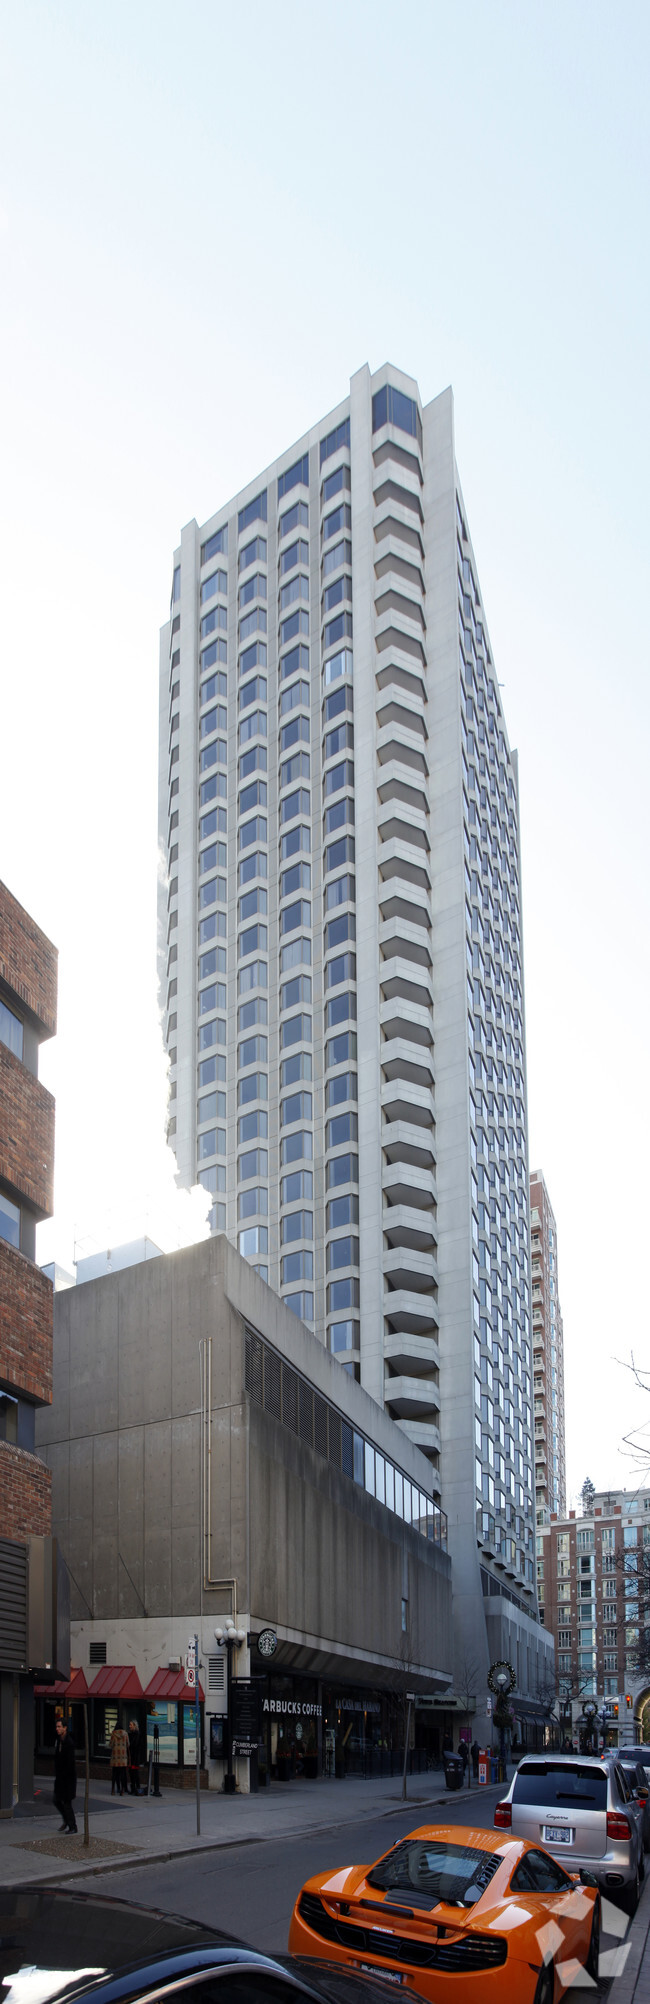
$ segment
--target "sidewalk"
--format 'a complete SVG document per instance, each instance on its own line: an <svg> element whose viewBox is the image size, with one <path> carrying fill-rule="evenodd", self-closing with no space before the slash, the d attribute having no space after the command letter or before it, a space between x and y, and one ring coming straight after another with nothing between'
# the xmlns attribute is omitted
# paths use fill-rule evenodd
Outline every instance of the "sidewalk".
<svg viewBox="0 0 650 2004"><path fill-rule="evenodd" d="M445 1807L457 1813L462 1801L467 1800L469 1822L483 1803L491 1824L493 1805L504 1789L473 1786L463 1791L446 1791L441 1771L408 1778L407 1805L401 1803L401 1778L365 1780L359 1777L273 1785L255 1795L224 1796L221 1792L201 1791L201 1836L196 1836L196 1797L192 1792L169 1790L156 1798L111 1797L109 1781L90 1783L90 1837L101 1842L102 1857L89 1859L77 1839L59 1836L59 1817L52 1804L52 1780L36 1781L42 1792L35 1806L37 1813L0 1821L0 1885L65 1879L161 1862L193 1852L313 1833L369 1816L390 1816L398 1811L412 1812L412 1828L422 1821L445 1821ZM75 1806L78 1825L83 1833L83 1791L80 1787ZM27 1847L43 1841L55 1841L55 1855Z"/></svg>

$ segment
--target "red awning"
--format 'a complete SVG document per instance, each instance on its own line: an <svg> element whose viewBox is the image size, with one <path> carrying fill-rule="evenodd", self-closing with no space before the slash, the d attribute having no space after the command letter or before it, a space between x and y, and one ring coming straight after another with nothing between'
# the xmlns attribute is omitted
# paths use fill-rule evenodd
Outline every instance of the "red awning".
<svg viewBox="0 0 650 2004"><path fill-rule="evenodd" d="M152 1678L144 1693L145 1699L159 1699L165 1701L183 1701L187 1703L195 1703L195 1689L187 1685L184 1671L177 1672L163 1669L159 1669ZM199 1702L204 1703L204 1691L199 1681Z"/></svg>
<svg viewBox="0 0 650 2004"><path fill-rule="evenodd" d="M137 1672L133 1666L114 1666L106 1664L99 1669L90 1688L90 1695L94 1698L117 1698L127 1701L141 1700L144 1695L141 1683Z"/></svg>
<svg viewBox="0 0 650 2004"><path fill-rule="evenodd" d="M69 1681L63 1680L58 1680L51 1684L38 1684L34 1686L34 1695L56 1698L66 1698L72 1702L84 1700L89 1694L89 1689L83 1668L74 1670Z"/></svg>

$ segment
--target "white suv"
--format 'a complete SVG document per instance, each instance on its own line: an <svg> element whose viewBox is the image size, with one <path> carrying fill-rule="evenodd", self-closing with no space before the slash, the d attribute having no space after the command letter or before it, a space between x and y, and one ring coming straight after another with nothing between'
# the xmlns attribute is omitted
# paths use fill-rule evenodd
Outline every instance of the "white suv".
<svg viewBox="0 0 650 2004"><path fill-rule="evenodd" d="M511 1829L514 1835L542 1845L570 1871L588 1873L604 1893L621 1899L630 1913L635 1912L644 1871L642 1808L615 1758L549 1753L526 1757L520 1762L507 1796L497 1805L494 1815L495 1828Z"/></svg>

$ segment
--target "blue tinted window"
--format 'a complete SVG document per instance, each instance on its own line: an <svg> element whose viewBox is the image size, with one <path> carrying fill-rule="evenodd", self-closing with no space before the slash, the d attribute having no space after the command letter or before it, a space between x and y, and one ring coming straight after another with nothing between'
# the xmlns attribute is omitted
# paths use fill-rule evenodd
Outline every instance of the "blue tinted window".
<svg viewBox="0 0 650 2004"><path fill-rule="evenodd" d="M266 561L267 555L267 543L265 538L259 536L254 539L239 552L238 567L240 573L256 561Z"/></svg>
<svg viewBox="0 0 650 2004"><path fill-rule="evenodd" d="M172 599L172 603L176 603L180 599L181 581L181 571L179 565L174 570L173 574Z"/></svg>
<svg viewBox="0 0 650 2004"><path fill-rule="evenodd" d="M23 1022L6 1005L1 999L0 1001L0 1039L16 1057L22 1060L23 1054Z"/></svg>
<svg viewBox="0 0 650 2004"><path fill-rule="evenodd" d="M267 695L267 683L264 676L256 676L240 689L238 701L240 710L244 709L257 700L266 701Z"/></svg>
<svg viewBox="0 0 650 2004"><path fill-rule="evenodd" d="M228 554L228 526L226 524L216 532L201 546L201 565L203 565L218 553Z"/></svg>
<svg viewBox="0 0 650 2004"><path fill-rule="evenodd" d="M225 869L227 864L227 849L225 843L215 843L203 851L200 857L199 869L202 875L216 867Z"/></svg>
<svg viewBox="0 0 650 2004"><path fill-rule="evenodd" d="M314 1318L314 1297L311 1291L305 1290L283 1296L284 1305L300 1319L311 1322Z"/></svg>
<svg viewBox="0 0 650 2004"><path fill-rule="evenodd" d="M301 679L290 686L281 693L279 709L281 715L285 715L299 705L309 706L310 695L309 684Z"/></svg>
<svg viewBox="0 0 650 2004"><path fill-rule="evenodd" d="M346 710L353 711L353 694L350 688L344 686L338 689L334 689L326 698L324 708L324 716L325 722L329 722L337 715Z"/></svg>
<svg viewBox="0 0 650 2004"><path fill-rule="evenodd" d="M202 651L200 663L200 673L202 674L217 661L225 662L227 658L227 644L225 640L219 638Z"/></svg>
<svg viewBox="0 0 650 2004"><path fill-rule="evenodd" d="M332 833L347 822L354 823L354 802L350 796L344 796L327 809L324 819L326 836Z"/></svg>
<svg viewBox="0 0 650 2004"><path fill-rule="evenodd" d="M217 808L201 818L200 825L200 836L202 840L217 832L226 832L227 826L227 810L223 808Z"/></svg>
<svg viewBox="0 0 650 2004"><path fill-rule="evenodd" d="M265 642L256 641L241 653L239 659L238 670L240 677L247 676L255 666L267 667L267 647ZM241 634L244 638L245 621L241 629Z"/></svg>
<svg viewBox="0 0 650 2004"><path fill-rule="evenodd" d="M227 778L225 773L212 774L209 780L202 782L200 789L200 806L205 806L213 799L219 797L227 798ZM206 828L202 831L207 834L214 831Z"/></svg>
<svg viewBox="0 0 650 2004"><path fill-rule="evenodd" d="M421 447L422 442L422 427L417 403L391 385L387 385L372 398L372 428L374 433L388 422L417 439Z"/></svg>
<svg viewBox="0 0 650 2004"><path fill-rule="evenodd" d="M353 628L352 615L346 612L340 615L324 627L324 644L326 648L332 647L343 638L352 636Z"/></svg>
<svg viewBox="0 0 650 2004"><path fill-rule="evenodd" d="M254 611L247 615L240 623L239 633L240 641L247 639L254 631L267 632L267 613L263 607L259 607Z"/></svg>
<svg viewBox="0 0 650 2004"><path fill-rule="evenodd" d="M301 644L289 650L289 652L280 660L280 678L284 680L298 672L309 673L309 649Z"/></svg>
<svg viewBox="0 0 650 2004"><path fill-rule="evenodd" d="M356 1020L356 996L347 990L327 1001L326 1010L326 1028L331 1028L342 1022L349 1020Z"/></svg>
<svg viewBox="0 0 650 2004"><path fill-rule="evenodd" d="M323 504L327 504L337 493L350 488L350 468L346 465L342 465L332 474L324 480L322 490L322 498Z"/></svg>
<svg viewBox="0 0 650 2004"><path fill-rule="evenodd" d="M263 491L238 512L238 531L240 535L250 524L259 519L265 521L267 520L267 489Z"/></svg>
<svg viewBox="0 0 650 2004"><path fill-rule="evenodd" d="M309 485L309 454L307 453L298 460L278 478L278 501L297 484Z"/></svg>
<svg viewBox="0 0 650 2004"><path fill-rule="evenodd" d="M256 572L240 586L239 596L239 605L240 611L256 597L267 598L267 584L266 575L260 572Z"/></svg>
<svg viewBox="0 0 650 2004"><path fill-rule="evenodd" d="M347 836L337 842L330 844L326 851L326 860L325 867L328 872L337 868L347 861L355 862L355 842L353 837Z"/></svg>
<svg viewBox="0 0 650 2004"><path fill-rule="evenodd" d="M328 951L350 938L354 939L356 930L354 914L347 913L329 922L325 928L325 950Z"/></svg>
<svg viewBox="0 0 650 2004"><path fill-rule="evenodd" d="M20 1250L20 1209L16 1206L0 1191L0 1239Z"/></svg>
<svg viewBox="0 0 650 2004"><path fill-rule="evenodd" d="M344 504L335 509L323 522L323 540L328 541L334 536L339 534L341 530L351 527L351 510L348 504Z"/></svg>
<svg viewBox="0 0 650 2004"><path fill-rule="evenodd" d="M320 461L321 467L327 458L341 448L350 446L350 421L349 416L325 437L320 441Z"/></svg>
<svg viewBox="0 0 650 2004"><path fill-rule="evenodd" d="M241 790L239 797L238 810L240 814L246 814L256 805L267 805L267 785L264 780L258 779Z"/></svg>
<svg viewBox="0 0 650 2004"><path fill-rule="evenodd" d="M351 1278L330 1283L327 1288L327 1306L328 1312L339 1311L359 1305L359 1280Z"/></svg>
<svg viewBox="0 0 650 2004"><path fill-rule="evenodd" d="M202 705L210 701L216 696L227 696L227 677L223 672L218 672L201 685L200 694L200 701Z"/></svg>
<svg viewBox="0 0 650 2004"><path fill-rule="evenodd" d="M301 823L282 836L281 847L281 858L283 862L301 850L309 853L311 846L311 830L306 824Z"/></svg>
<svg viewBox="0 0 650 2004"><path fill-rule="evenodd" d="M309 635L309 614L302 609L294 613L281 624L280 633L282 647L298 634Z"/></svg>
<svg viewBox="0 0 650 2004"><path fill-rule="evenodd" d="M292 544L282 553L281 562L281 571L282 575L286 574L299 563L307 567L309 560L309 546L305 540L299 539Z"/></svg>
<svg viewBox="0 0 650 2004"><path fill-rule="evenodd" d="M266 744L256 744L247 752L241 755L239 761L239 779L242 780L255 770L267 771L267 749Z"/></svg>
<svg viewBox="0 0 650 2004"><path fill-rule="evenodd" d="M359 1181L359 1164L357 1155L346 1154L335 1158L327 1164L327 1188L334 1187Z"/></svg>
<svg viewBox="0 0 650 2004"><path fill-rule="evenodd" d="M286 1048L300 1041L311 1042L312 1034L312 1020L310 1016L300 1014L289 1019L283 1024L281 1032L281 1040L282 1048Z"/></svg>
<svg viewBox="0 0 650 2004"><path fill-rule="evenodd" d="M258 841L267 842L267 822L264 816L254 816L251 820L246 822L240 827L238 840L240 850L249 846Z"/></svg>
<svg viewBox="0 0 650 2004"><path fill-rule="evenodd" d="M337 579L334 583L326 587L324 595L324 610L326 614L332 611L335 606L343 601L348 601L352 599L352 582L350 576L346 574ZM340 637L336 634L335 638Z"/></svg>
<svg viewBox="0 0 650 2004"><path fill-rule="evenodd" d="M219 569L211 574L204 582L201 587L200 597L202 605L217 593L227 594L228 579L226 572Z"/></svg>
<svg viewBox="0 0 650 2004"><path fill-rule="evenodd" d="M306 975L299 975L284 983L280 991L280 1009L292 1008L302 1001L311 1003L312 995L312 988L311 977Z"/></svg>
<svg viewBox="0 0 650 2004"><path fill-rule="evenodd" d="M309 513L308 507L304 500L300 500L280 518L279 527L279 537L283 538L297 527L308 527Z"/></svg>

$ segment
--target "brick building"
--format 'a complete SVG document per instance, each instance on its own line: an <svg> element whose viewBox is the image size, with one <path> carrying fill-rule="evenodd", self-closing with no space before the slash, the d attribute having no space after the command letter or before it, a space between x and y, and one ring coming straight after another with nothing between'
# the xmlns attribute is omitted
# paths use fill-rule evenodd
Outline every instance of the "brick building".
<svg viewBox="0 0 650 2004"><path fill-rule="evenodd" d="M562 1518L566 1510L566 1477L563 1326L558 1289L557 1227L543 1175L539 1170L530 1174L531 1279L534 1386L534 1435L536 1520L538 1526L549 1521L552 1511Z"/></svg>
<svg viewBox="0 0 650 2004"><path fill-rule="evenodd" d="M65 1634L56 1642L57 1621L65 1631L64 1587L51 1538L51 1476L34 1445L36 1407L52 1402L52 1285L35 1264L35 1224L52 1214L54 1143L54 1100L38 1079L38 1046L56 1031L57 951L4 885L0 882L0 1814L10 1814L16 1799L31 1792L33 1733L33 1668L51 1672L56 1654L65 1656Z"/></svg>
<svg viewBox="0 0 650 2004"><path fill-rule="evenodd" d="M629 1743L642 1737L644 1709L650 1700L650 1679L639 1674L638 1637L646 1622L646 1575L650 1583L650 1490L596 1493L588 1513L559 1518L551 1514L550 1523L537 1529L537 1586L541 1620L555 1640L559 1718L570 1735L576 1736L584 1702L596 1698L600 1710L608 1714L607 1737L612 1745Z"/></svg>

